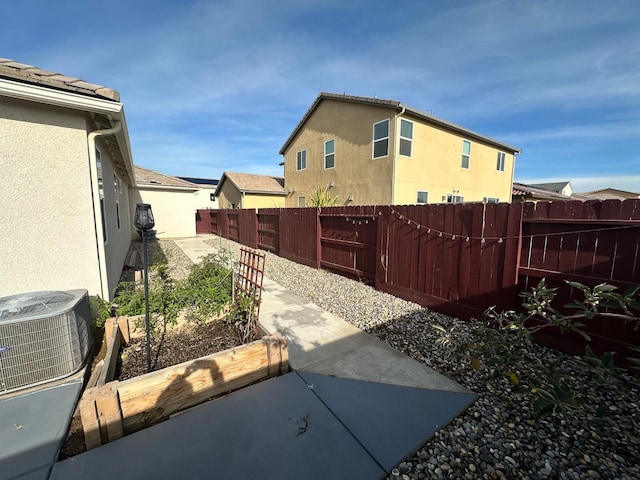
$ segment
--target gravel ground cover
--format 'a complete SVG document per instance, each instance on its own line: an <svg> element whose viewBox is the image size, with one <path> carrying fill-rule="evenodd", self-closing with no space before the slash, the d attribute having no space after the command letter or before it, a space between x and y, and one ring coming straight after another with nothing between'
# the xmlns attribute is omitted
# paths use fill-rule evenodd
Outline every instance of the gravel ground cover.
<svg viewBox="0 0 640 480"><path fill-rule="evenodd" d="M442 335L433 324L468 335L470 326L465 322L421 308L416 304L379 292L364 284L324 271L316 270L267 253L265 276L269 278L423 363L454 379L479 395L477 402L449 425L442 429L418 451L397 466L389 479L460 478L466 479L521 478L599 479L603 478L640 479L640 441L639 388L637 379L622 373L598 379L576 358L536 345L523 355L541 359L547 365L555 364L582 400L571 413L558 413L540 418L535 415L531 405L531 388L538 385L526 361L519 364L516 372L521 380L518 387L503 377L494 378L489 368L474 369L469 362L458 362L452 354L452 345L440 342ZM238 259L240 244L216 237L207 241L212 247L230 249ZM594 405L602 405L602 416L595 418L592 414Z"/></svg>

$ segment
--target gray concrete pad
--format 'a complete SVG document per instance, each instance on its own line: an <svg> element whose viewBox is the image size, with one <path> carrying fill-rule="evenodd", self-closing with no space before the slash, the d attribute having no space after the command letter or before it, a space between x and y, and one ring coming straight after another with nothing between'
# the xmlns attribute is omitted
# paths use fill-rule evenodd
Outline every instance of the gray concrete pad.
<svg viewBox="0 0 640 480"><path fill-rule="evenodd" d="M54 386L42 386L23 394L17 393L5 398L0 397L0 478L7 479L27 478L32 479L46 479L51 465L56 461L65 438L68 427L82 388L82 378L77 375L67 380L55 382Z"/></svg>
<svg viewBox="0 0 640 480"><path fill-rule="evenodd" d="M354 326L267 278L264 278L259 322L262 329L268 333L279 332L288 338L289 362L293 369L319 374L332 375L359 380L447 391L468 392L466 388L423 364L414 360ZM216 236L201 235L192 239L180 239L175 241L191 259L196 258L205 250L213 252L214 248L203 242Z"/></svg>
<svg viewBox="0 0 640 480"><path fill-rule="evenodd" d="M202 479L276 479L280 480L371 479L383 478L385 473L378 463L333 413L324 404L297 373L293 372L251 386L233 393L226 397L207 403L173 418L57 464L53 468L51 480Z"/></svg>

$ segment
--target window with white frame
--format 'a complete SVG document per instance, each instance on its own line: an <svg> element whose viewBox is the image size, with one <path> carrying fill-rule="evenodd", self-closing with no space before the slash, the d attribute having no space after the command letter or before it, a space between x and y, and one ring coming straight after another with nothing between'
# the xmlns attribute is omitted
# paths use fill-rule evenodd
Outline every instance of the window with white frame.
<svg viewBox="0 0 640 480"><path fill-rule="evenodd" d="M426 191L417 191L417 198L416 203L419 204L427 204L428 202L428 192Z"/></svg>
<svg viewBox="0 0 640 480"><path fill-rule="evenodd" d="M379 158L384 157L388 155L389 137L389 119L383 120L385 121L378 122L373 125L373 158Z"/></svg>
<svg viewBox="0 0 640 480"><path fill-rule="evenodd" d="M452 194L448 194L445 196L443 196L443 201L447 203L463 203L464 199L464 195Z"/></svg>
<svg viewBox="0 0 640 480"><path fill-rule="evenodd" d="M404 156L411 157L412 155L413 128L413 122L401 118L400 133L400 139L399 154Z"/></svg>
<svg viewBox="0 0 640 480"><path fill-rule="evenodd" d="M470 163L470 158L471 142L466 140L463 140L462 152L462 156L461 167L465 169L469 169Z"/></svg>
<svg viewBox="0 0 640 480"><path fill-rule="evenodd" d="M302 151L297 152L297 169L298 171L307 169L306 168L306 163L307 165L306 158L306 150L302 150Z"/></svg>
<svg viewBox="0 0 640 480"><path fill-rule="evenodd" d="M335 142L333 139L325 142L324 151L324 168L329 169L334 168L335 164Z"/></svg>
<svg viewBox="0 0 640 480"><path fill-rule="evenodd" d="M483 197L483 203L499 203L499 198L497 197Z"/></svg>
<svg viewBox="0 0 640 480"><path fill-rule="evenodd" d="M498 152L497 155L497 170L500 171L504 171L505 169L505 158L506 156L504 152Z"/></svg>
<svg viewBox="0 0 640 480"><path fill-rule="evenodd" d="M306 196L298 196L298 207L306 207Z"/></svg>
<svg viewBox="0 0 640 480"><path fill-rule="evenodd" d="M119 179L115 173L113 174L114 182L114 191L115 205L116 215L117 227L119 231L121 228L120 220L119 197L120 192L119 191Z"/></svg>

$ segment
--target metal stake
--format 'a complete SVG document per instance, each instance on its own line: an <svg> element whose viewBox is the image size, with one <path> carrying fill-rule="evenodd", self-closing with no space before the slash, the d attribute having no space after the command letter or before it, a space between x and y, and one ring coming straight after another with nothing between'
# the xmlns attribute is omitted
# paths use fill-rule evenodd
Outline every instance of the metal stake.
<svg viewBox="0 0 640 480"><path fill-rule="evenodd" d="M146 341L146 351L147 373L151 372L151 361L150 338L149 304L148 270L147 241L147 232L142 230L143 244L143 253L144 283L145 305L145 319Z"/></svg>

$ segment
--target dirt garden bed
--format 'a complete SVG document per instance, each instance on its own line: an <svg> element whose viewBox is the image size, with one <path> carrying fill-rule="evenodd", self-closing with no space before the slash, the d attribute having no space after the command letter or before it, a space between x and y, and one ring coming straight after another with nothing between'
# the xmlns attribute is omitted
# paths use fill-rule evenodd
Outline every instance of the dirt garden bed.
<svg viewBox="0 0 640 480"><path fill-rule="evenodd" d="M214 396L217 391L225 392L274 374L268 344L264 353L257 347L242 346L242 334L221 315L206 322L190 322L182 319L175 325L167 324L162 332L155 332L150 341L152 373L166 369L166 377L183 379L192 374L194 368L207 368L211 365L224 365L224 352L235 348L233 357L247 355L252 358L253 365L258 365L260 372L256 373L249 371L252 367L237 367L237 361L230 367L239 371L239 378L226 388L224 374L216 380L211 372L210 386L203 387L201 392L193 392L200 402ZM144 320L132 319L126 322L129 330L125 335L119 335L117 352L108 352L109 335L108 328L100 350L92 362L92 370L87 376L89 387L83 395L83 402L87 395L96 395L92 390L107 387L106 393L123 385L132 388L134 379L153 378L153 374L147 375L147 367ZM159 240L150 244L150 261L167 265L169 275L176 281L186 278L192 263L172 241ZM72 421L67 439L61 451L60 458L64 459L86 451L86 428L81 419L81 401ZM134 281L134 267L123 272L122 281ZM121 428L132 430L122 412L123 408L119 406ZM99 375L108 380L106 385L94 385ZM111 367L101 365L110 357L115 358ZM203 358L208 360L192 365L187 362ZM150 390L163 387L162 383L156 383ZM187 365L188 373L182 372L180 365ZM111 369L108 375L104 372L100 373L100 368ZM105 437L104 426L100 425L103 442ZM193 403L192 399L186 399L183 404ZM223 355L211 360L213 354ZM100 416L100 404L95 408ZM141 425L136 425L133 429L139 429ZM89 379L92 374L96 379ZM176 368L175 372L168 367Z"/></svg>

